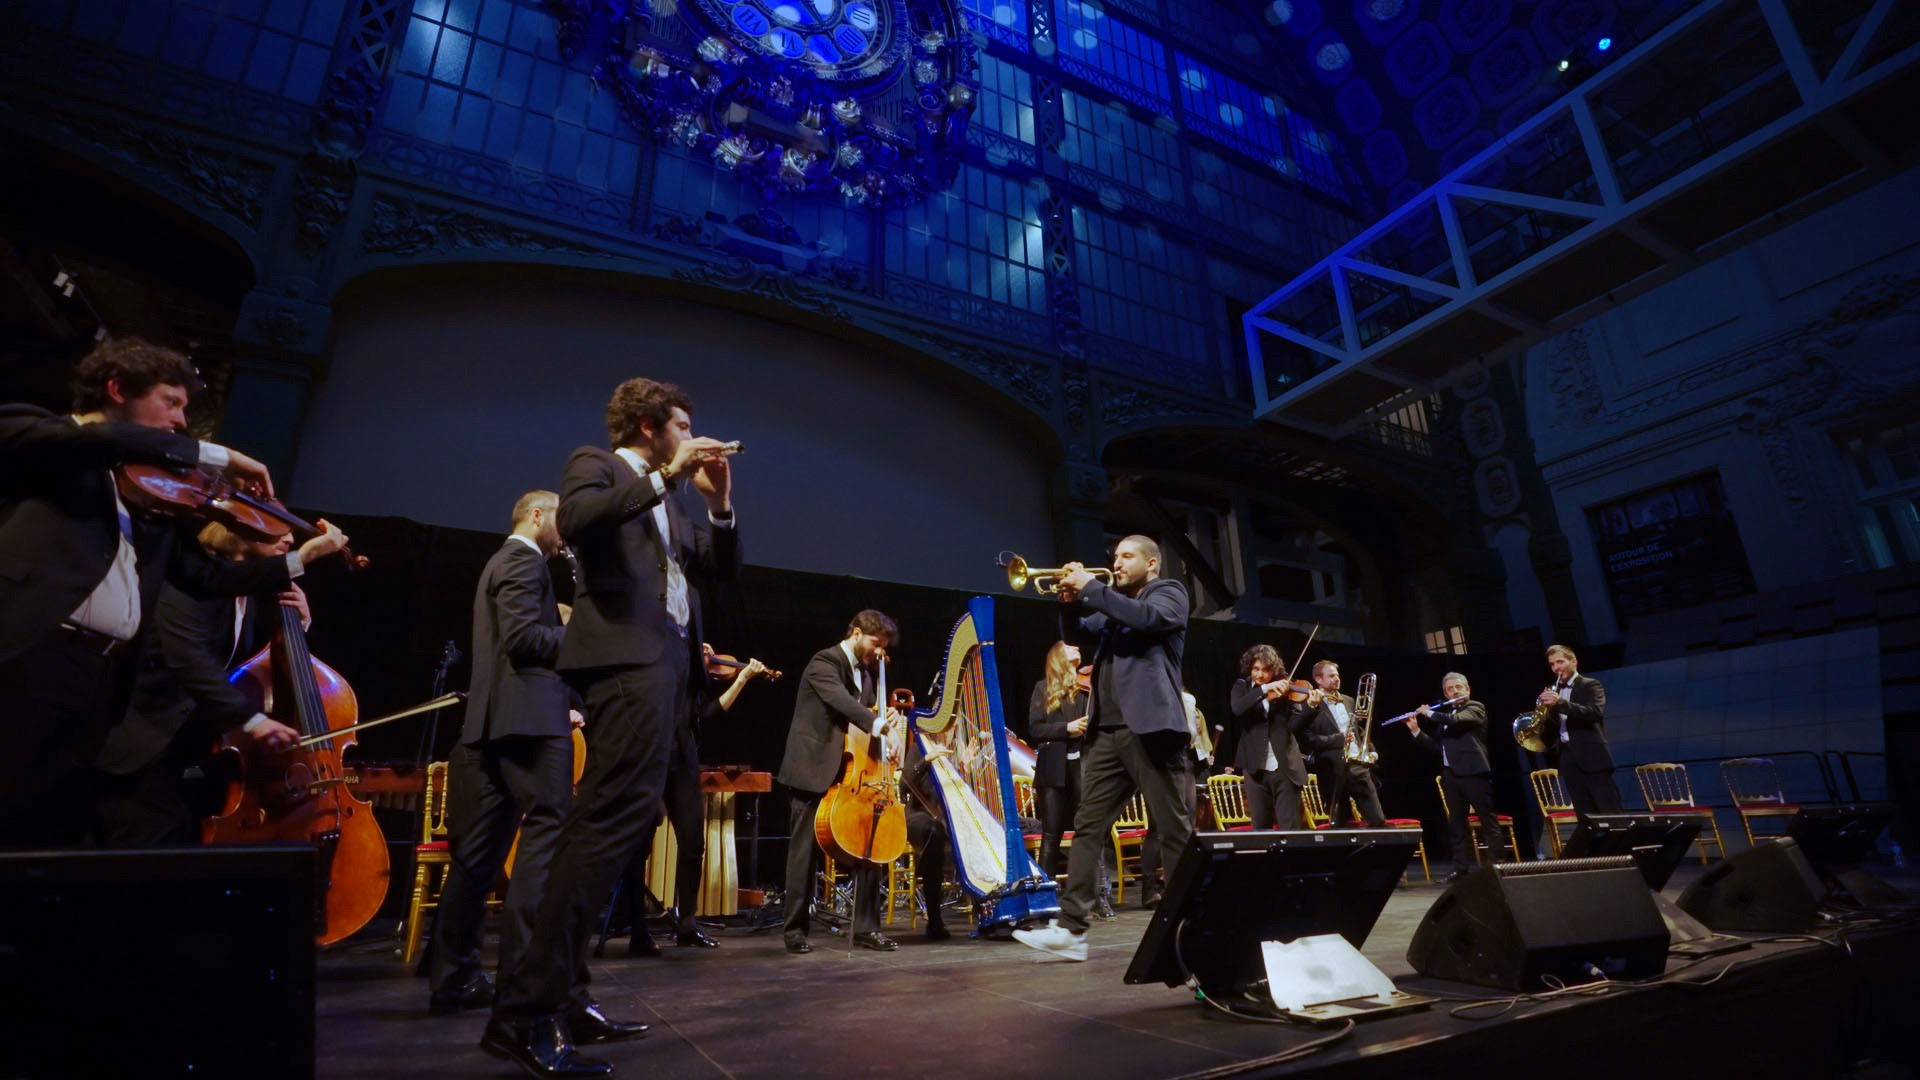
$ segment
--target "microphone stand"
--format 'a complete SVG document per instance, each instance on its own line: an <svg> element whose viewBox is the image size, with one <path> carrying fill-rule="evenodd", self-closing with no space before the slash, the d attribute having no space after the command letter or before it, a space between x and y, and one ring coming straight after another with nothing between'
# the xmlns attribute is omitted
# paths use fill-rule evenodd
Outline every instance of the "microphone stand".
<svg viewBox="0 0 1920 1080"><path fill-rule="evenodd" d="M436 663L432 680L431 699L438 699L443 696L448 672L452 665L464 657L453 640L446 640ZM423 768L428 764L432 749L436 744L440 710L435 710L429 724L423 729L421 742L416 752L415 762ZM424 818L426 811L426 801L423 797L419 806L417 826L424 827Z"/></svg>

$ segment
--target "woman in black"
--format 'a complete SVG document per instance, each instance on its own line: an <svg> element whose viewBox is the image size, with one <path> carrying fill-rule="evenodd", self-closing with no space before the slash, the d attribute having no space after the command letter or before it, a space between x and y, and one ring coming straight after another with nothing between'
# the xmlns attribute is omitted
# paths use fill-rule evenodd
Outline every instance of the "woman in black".
<svg viewBox="0 0 1920 1080"><path fill-rule="evenodd" d="M1081 738L1085 731L1088 695L1079 678L1080 649L1061 641L1049 648L1045 664L1045 677L1034 686L1028 717L1028 732L1036 751L1034 786L1036 809L1042 824L1042 843L1039 862L1043 872L1056 877L1060 866L1059 852L1063 834L1071 825L1080 797L1080 762ZM1111 918L1111 907L1106 898L1103 863L1100 895L1094 913Z"/></svg>

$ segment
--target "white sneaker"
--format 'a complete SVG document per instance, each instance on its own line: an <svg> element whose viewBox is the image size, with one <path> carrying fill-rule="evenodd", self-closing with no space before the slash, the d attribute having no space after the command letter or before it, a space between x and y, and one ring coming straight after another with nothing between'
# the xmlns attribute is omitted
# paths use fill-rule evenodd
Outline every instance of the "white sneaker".
<svg viewBox="0 0 1920 1080"><path fill-rule="evenodd" d="M1075 933L1061 926L1056 922L1050 922L1046 927L1032 930L1017 930L1013 934L1014 939L1033 949L1056 956L1064 961L1083 962L1087 959L1086 932Z"/></svg>

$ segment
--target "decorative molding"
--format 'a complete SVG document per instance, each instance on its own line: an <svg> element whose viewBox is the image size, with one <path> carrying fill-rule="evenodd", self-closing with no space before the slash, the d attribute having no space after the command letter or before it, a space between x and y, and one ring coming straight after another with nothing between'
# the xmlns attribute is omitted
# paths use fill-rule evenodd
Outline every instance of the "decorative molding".
<svg viewBox="0 0 1920 1080"><path fill-rule="evenodd" d="M1088 361L1097 368L1135 375L1157 383L1192 387L1205 384L1212 374L1211 367L1206 361L1176 356L1133 342L1089 331L1083 333Z"/></svg>
<svg viewBox="0 0 1920 1080"><path fill-rule="evenodd" d="M1605 405L1597 379L1594 374L1590 340L1593 332L1591 324L1582 324L1571 329L1549 344L1546 357L1549 389L1553 396L1554 413L1564 416L1571 415L1573 424L1591 425L1603 414Z"/></svg>
<svg viewBox="0 0 1920 1080"><path fill-rule="evenodd" d="M632 208L630 198L518 168L504 161L381 130L373 135L360 157L366 169L427 182L499 205L613 234L626 234L631 226Z"/></svg>
<svg viewBox="0 0 1920 1080"><path fill-rule="evenodd" d="M1474 458L1483 458L1501 448L1506 442L1506 428L1498 404L1489 398L1482 397L1468 402L1460 411L1460 432L1463 443Z"/></svg>
<svg viewBox="0 0 1920 1080"><path fill-rule="evenodd" d="M895 273L888 273L883 282L884 297L900 308L966 328L983 336L1005 341L1042 344L1050 339L1052 331L1045 316Z"/></svg>
<svg viewBox="0 0 1920 1080"><path fill-rule="evenodd" d="M1022 141L978 125L970 125L967 130L965 137L968 144L979 149L988 167L998 169L1011 165L1037 171L1040 167L1037 149Z"/></svg>
<svg viewBox="0 0 1920 1080"><path fill-rule="evenodd" d="M1474 485L1479 508L1484 516L1490 519L1499 519L1515 513L1520 507L1523 494L1521 480L1513 461L1505 455L1496 455L1480 462L1474 471Z"/></svg>
<svg viewBox="0 0 1920 1080"><path fill-rule="evenodd" d="M742 257L736 257L730 260L675 270L672 276L681 281L764 297L792 307L817 313L837 321L850 321L849 313L822 289L795 272L774 267Z"/></svg>
<svg viewBox="0 0 1920 1080"><path fill-rule="evenodd" d="M1185 208L1172 201L1175 196L1171 192L1166 199L1157 198L1136 188L1108 177L1089 167L1075 163L1068 163L1066 171L1067 180L1095 198L1103 210L1110 213L1125 209L1160 219L1187 229L1192 228L1192 217Z"/></svg>
<svg viewBox="0 0 1920 1080"><path fill-rule="evenodd" d="M576 243L465 212L430 206L383 194L374 200L368 222L359 237L361 249L366 254L404 256L471 251L518 251L604 257L607 253Z"/></svg>
<svg viewBox="0 0 1920 1080"><path fill-rule="evenodd" d="M1110 430L1136 427L1150 422L1169 420L1180 417L1203 417L1214 421L1225 417L1218 403L1207 403L1151 389L1118 385L1103 380L1100 387L1099 402L1099 417L1102 427Z"/></svg>
<svg viewBox="0 0 1920 1080"><path fill-rule="evenodd" d="M928 352L943 353L957 365L971 370L985 381L1044 415L1051 412L1053 401L1051 370L1047 365L977 344L921 333L916 336Z"/></svg>

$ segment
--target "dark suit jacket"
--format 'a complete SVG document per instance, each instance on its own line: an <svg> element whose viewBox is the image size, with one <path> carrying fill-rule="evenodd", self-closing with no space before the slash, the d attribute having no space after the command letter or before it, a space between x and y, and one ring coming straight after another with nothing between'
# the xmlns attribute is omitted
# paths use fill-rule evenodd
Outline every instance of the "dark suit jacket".
<svg viewBox="0 0 1920 1080"><path fill-rule="evenodd" d="M1483 703L1469 699L1456 706L1450 713L1437 712L1430 718L1421 720L1420 732L1414 738L1416 743L1437 753L1444 751L1445 766L1457 775L1480 775L1492 772L1485 745L1486 713Z"/></svg>
<svg viewBox="0 0 1920 1080"><path fill-rule="evenodd" d="M1297 732L1302 751L1312 759L1312 768L1319 773L1337 767L1345 758L1345 737L1324 699L1320 705L1310 706L1304 702L1292 703L1293 717L1291 727ZM1346 694L1336 694L1337 698L1344 706L1351 721L1356 700ZM1322 792L1322 798L1331 798L1331 792Z"/></svg>
<svg viewBox="0 0 1920 1080"><path fill-rule="evenodd" d="M730 578L742 563L737 530L692 523L673 498L666 498L670 537L659 537L650 511L659 500L651 479L638 475L611 450L582 446L569 458L560 493L556 524L578 555L581 585L555 667L562 671L646 665L655 662L666 648L687 648L665 609L668 558L678 561L688 581L689 640L703 641L699 585L703 577ZM705 675L690 664L689 685L703 682Z"/></svg>
<svg viewBox="0 0 1920 1080"><path fill-rule="evenodd" d="M1036 760L1033 782L1036 787L1066 787L1068 783L1067 771L1071 764L1067 755L1081 748L1081 738L1068 733L1068 723L1085 715L1087 698L1077 693L1051 712L1046 709L1047 684L1044 678L1037 682L1030 700L1028 719L1028 734L1034 745Z"/></svg>
<svg viewBox="0 0 1920 1080"><path fill-rule="evenodd" d="M781 766L776 778L793 791L816 795L826 791L841 779L848 725L870 732L876 717L872 709L862 703L854 680L853 665L839 643L816 652L803 671Z"/></svg>
<svg viewBox="0 0 1920 1080"><path fill-rule="evenodd" d="M568 736L569 691L554 668L564 632L546 559L521 540L509 537L486 564L476 589L473 605L472 668L461 741L472 744L504 736Z"/></svg>
<svg viewBox="0 0 1920 1080"><path fill-rule="evenodd" d="M133 424L110 422L84 425L26 404L0 405L0 613L0 661L11 658L48 635L93 592L111 565L119 544L119 525L108 469L124 461L190 468L198 462L199 442L189 437ZM190 538L193 527L136 516L134 533L143 626L152 618L163 579L171 581L194 596L236 595L260 588L284 588L288 578L283 560L256 560L241 564L211 558Z"/></svg>
<svg viewBox="0 0 1920 1080"><path fill-rule="evenodd" d="M228 679L230 670L270 643L281 619L277 588L250 595L246 618L235 641L235 598L218 596L197 599L170 585L162 587L153 617L149 621L130 706L124 719L111 731L97 760L102 770L125 776L153 761L191 723L191 737L204 741L208 748L224 734L243 725L255 712L255 704Z"/></svg>
<svg viewBox="0 0 1920 1080"><path fill-rule="evenodd" d="M1564 715L1568 739L1566 743L1549 743L1558 747L1557 767L1595 773L1612 772L1614 765L1604 730L1605 690L1601 681L1577 673L1561 702L1553 711L1554 721L1550 724L1549 739L1558 739L1558 719Z"/></svg>
<svg viewBox="0 0 1920 1080"><path fill-rule="evenodd" d="M1235 740L1233 767L1244 776L1252 777L1265 770L1269 747L1282 770L1294 784L1304 786L1306 779L1305 764L1299 744L1299 735L1315 714L1304 710L1295 710L1284 697L1269 704L1260 689L1247 677L1235 681L1230 690L1229 703L1233 717L1231 737Z"/></svg>
<svg viewBox="0 0 1920 1080"><path fill-rule="evenodd" d="M1181 695L1181 670L1190 600L1185 584L1175 579L1157 578L1147 583L1137 597L1129 597L1098 581L1091 582L1062 616L1062 637L1093 658L1093 679L1087 716L1101 718L1110 704L1115 707L1127 727L1137 734L1165 731L1188 732L1189 725ZM1116 701L1109 704L1098 701L1106 668L1110 668Z"/></svg>

